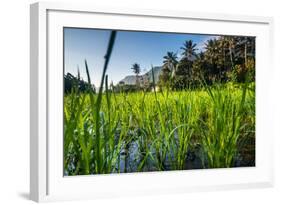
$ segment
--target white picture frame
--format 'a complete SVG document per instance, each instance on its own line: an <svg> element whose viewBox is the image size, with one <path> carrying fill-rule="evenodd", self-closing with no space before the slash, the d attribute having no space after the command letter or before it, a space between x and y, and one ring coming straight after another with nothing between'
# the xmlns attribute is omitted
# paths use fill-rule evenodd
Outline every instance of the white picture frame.
<svg viewBox="0 0 281 205"><path fill-rule="evenodd" d="M91 4L51 3L42 2L31 5L30 18L30 126L30 199L38 202L45 201L122 196L145 194L170 193L180 192L214 190L259 187L273 187L273 142L272 125L270 121L270 114L263 109L270 105L267 97L270 81L270 73L272 58L271 52L273 44L273 19L269 17L245 16L175 11L165 11L113 8L99 8ZM256 166L252 168L217 169L143 173L64 177L62 170L62 145L63 140L62 129L62 98L63 94L62 83L63 68L62 59L62 30L63 26L75 27L121 29L134 30L180 32L256 36L257 41L256 62L256 149ZM182 24L186 25L185 29L179 28Z"/></svg>

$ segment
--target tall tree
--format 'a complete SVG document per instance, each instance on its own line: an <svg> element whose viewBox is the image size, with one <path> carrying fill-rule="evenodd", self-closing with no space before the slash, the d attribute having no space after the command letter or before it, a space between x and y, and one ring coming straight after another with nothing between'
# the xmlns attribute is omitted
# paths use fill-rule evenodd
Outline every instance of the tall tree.
<svg viewBox="0 0 281 205"><path fill-rule="evenodd" d="M236 60L236 68L235 70L237 74L239 83L240 82L244 82L245 81L248 74L252 75L249 77L253 80L254 79L255 59L255 39L254 37L240 36L239 37L235 37L236 42L235 46Z"/></svg>
<svg viewBox="0 0 281 205"><path fill-rule="evenodd" d="M217 80L221 81L223 77L222 74L222 73L224 66L224 49L220 46L223 44L221 44L219 39L209 39L205 45L206 46L205 57L208 63L210 64L211 68L211 73L209 73L213 76L213 80L217 81Z"/></svg>
<svg viewBox="0 0 281 205"><path fill-rule="evenodd" d="M180 48L184 51L182 52L183 58L187 58L187 60L191 61L195 60L196 54L197 47L196 49L197 44L195 42L194 44L192 40L188 40L184 42L184 46Z"/></svg>
<svg viewBox="0 0 281 205"><path fill-rule="evenodd" d="M231 36L225 36L220 38L225 42L225 47L227 48L228 52L229 59L231 64L231 69L235 68L234 67L234 61L233 56L235 56L234 51L235 53L235 38Z"/></svg>
<svg viewBox="0 0 281 205"><path fill-rule="evenodd" d="M196 53L197 48L196 47L197 45L191 40L186 40L181 48L182 52L182 57L181 59L177 65L175 73L175 77L173 78L173 82L172 84L174 89L184 89L188 88L192 81L192 75L191 77L192 71L192 65L193 63L196 59L197 54Z"/></svg>
<svg viewBox="0 0 281 205"><path fill-rule="evenodd" d="M139 82L139 75L141 71L140 65L138 63L134 63L131 68L136 76L136 84L139 88L140 83Z"/></svg>
<svg viewBox="0 0 281 205"><path fill-rule="evenodd" d="M205 82L209 83L209 80L208 67L206 63L205 58L204 52L201 51L197 56L196 60L193 62L192 69L191 78L192 76L192 82L193 86L197 86L200 85L200 81L202 80L202 76L204 78Z"/></svg>
<svg viewBox="0 0 281 205"><path fill-rule="evenodd" d="M164 59L163 64L163 68L167 68L171 73L172 77L173 77L175 73L175 69L178 62L177 59L177 54L173 52L167 52L167 54L163 57Z"/></svg>

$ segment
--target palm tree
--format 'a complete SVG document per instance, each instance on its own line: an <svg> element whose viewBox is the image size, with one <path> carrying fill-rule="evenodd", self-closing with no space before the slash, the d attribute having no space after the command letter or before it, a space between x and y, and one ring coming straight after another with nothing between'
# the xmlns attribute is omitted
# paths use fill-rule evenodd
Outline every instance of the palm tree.
<svg viewBox="0 0 281 205"><path fill-rule="evenodd" d="M219 57L220 49L219 41L216 39L211 39L206 42L208 43L205 43L206 52L205 53L207 58L212 64L217 62Z"/></svg>
<svg viewBox="0 0 281 205"><path fill-rule="evenodd" d="M141 71L140 66L138 63L134 63L131 68L136 75L136 85L139 86L139 75Z"/></svg>
<svg viewBox="0 0 281 205"><path fill-rule="evenodd" d="M164 63L163 67L168 69L172 74L172 78L173 77L175 73L175 69L178 62L177 59L177 54L173 52L167 52L167 55L163 57L164 59L163 63Z"/></svg>
<svg viewBox="0 0 281 205"><path fill-rule="evenodd" d="M218 72L220 79L221 77L221 66L223 63L221 58L222 54L221 56L222 49L221 51L220 46L219 40L215 39L211 39L206 42L208 43L205 43L205 49L206 47L205 55L206 59L212 66L212 74L215 74L216 76L217 72Z"/></svg>
<svg viewBox="0 0 281 205"><path fill-rule="evenodd" d="M190 82L192 81L192 77L191 75L192 71L192 67L193 63L196 59L196 53L197 47L196 49L197 44L195 42L194 44L192 40L188 40L184 42L183 47L180 48L184 51L182 53L183 57L180 62L176 70L176 74L180 76L181 76L182 79L184 79L184 86L189 86Z"/></svg>
<svg viewBox="0 0 281 205"><path fill-rule="evenodd" d="M195 60L196 54L197 47L196 49L197 44L195 42L194 44L192 40L189 40L184 42L184 46L180 48L183 50L182 56L183 55L187 60L191 61Z"/></svg>

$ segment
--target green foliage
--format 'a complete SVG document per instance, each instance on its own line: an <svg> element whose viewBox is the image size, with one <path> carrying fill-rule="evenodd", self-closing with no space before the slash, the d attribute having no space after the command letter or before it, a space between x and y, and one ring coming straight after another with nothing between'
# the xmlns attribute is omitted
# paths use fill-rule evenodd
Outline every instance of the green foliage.
<svg viewBox="0 0 281 205"><path fill-rule="evenodd" d="M163 68L159 77L159 80L158 85L162 88L160 89L166 88L170 88L171 84L171 70L166 66L164 67Z"/></svg>
<svg viewBox="0 0 281 205"><path fill-rule="evenodd" d="M94 85L88 84L90 83L83 81L85 80L80 79L79 75L79 71L78 73L78 77L73 76L72 74L68 73L64 76L64 92L66 93L70 93L73 89L77 89L81 92L88 92L90 89L93 92L95 92L95 88Z"/></svg>
<svg viewBox="0 0 281 205"><path fill-rule="evenodd" d="M201 86L200 80L203 76L204 81L209 85L217 83L236 82L242 83L247 81L253 82L255 78L255 38L250 37L222 36L220 37L208 40L205 45L205 50L198 53L196 53L196 45L191 41L186 41L181 49L183 50L182 57L177 64L175 68L176 68L173 76L167 72L165 67L167 63L165 62L163 66L163 79L161 83L161 87L165 87L165 81L174 90L193 89ZM166 55L163 59L167 59ZM167 79L170 75L170 80Z"/></svg>
<svg viewBox="0 0 281 205"><path fill-rule="evenodd" d="M253 82L255 79L255 62L253 58L249 58L248 60L247 58L246 64L239 64L235 65L231 72L229 74L230 81L235 82L240 82L240 83L248 81Z"/></svg>
<svg viewBox="0 0 281 205"><path fill-rule="evenodd" d="M255 147L251 144L255 136L255 85L254 81L255 75L254 43L253 38L239 37L222 37L208 41L205 52L196 53L196 45L191 41L186 41L183 48L182 59L178 62L174 53L168 52L164 59L164 68L160 78L159 85L166 88L157 93L154 76L154 70L152 66L152 83L130 86L120 82L116 87L108 84L107 68L113 48L116 33L114 30L110 36L98 94L92 87L87 61L85 61L85 65L88 82L81 81L79 71L77 78L68 73L65 77L64 115L64 175L75 175L102 174L126 172L178 170L187 169L191 166L190 153L197 149L197 157L200 161L200 168L218 168L239 166L240 158L244 159L245 147L250 145L251 159L255 160ZM141 67L135 63L132 68L138 79Z"/></svg>
<svg viewBox="0 0 281 205"><path fill-rule="evenodd" d="M159 93L153 92L118 93L105 91L101 96L102 100L99 111L99 118L96 117L97 104L91 102L91 95L86 93L72 93L65 96L65 139L64 143L65 174L70 175L84 174L115 173L123 172L176 170L185 169L189 166L188 153L199 146L200 152L201 168L215 168L236 166L241 147L246 146L242 143L255 136L255 122L254 89L246 89L246 85L240 84L234 85L228 84L211 87L206 85L204 90L172 92L168 90ZM96 122L98 118L99 139L97 137ZM93 102L98 101L95 93ZM98 140L99 148L96 147ZM132 157L132 152L136 153Z"/></svg>
<svg viewBox="0 0 281 205"><path fill-rule="evenodd" d="M209 113L209 118L203 121L202 120L201 131L203 136L202 141L205 153L207 153L207 159L208 167L214 168L227 167L232 167L234 163L235 157L237 155L238 145L238 139L244 137L245 133L241 132L241 129L243 129L243 117L245 110L245 104L247 84L244 84L238 93L231 93L233 92L237 92L230 87L226 87L222 88L221 85L216 85L213 90L207 87L207 92L210 97L210 101L208 103L210 112Z"/></svg>
<svg viewBox="0 0 281 205"><path fill-rule="evenodd" d="M194 55L195 57L196 53L196 49L197 51L196 45L198 44L194 44L192 40L188 40L184 42L183 47L180 48L184 51L182 53L183 57L189 60L191 60Z"/></svg>

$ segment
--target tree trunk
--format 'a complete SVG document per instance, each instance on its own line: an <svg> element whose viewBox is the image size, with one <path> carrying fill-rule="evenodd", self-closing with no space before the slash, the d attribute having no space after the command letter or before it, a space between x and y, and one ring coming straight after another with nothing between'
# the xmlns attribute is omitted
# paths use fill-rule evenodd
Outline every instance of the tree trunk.
<svg viewBox="0 0 281 205"><path fill-rule="evenodd" d="M245 38L245 44L244 55L245 61L245 65L246 67L247 59L247 38Z"/></svg>
<svg viewBox="0 0 281 205"><path fill-rule="evenodd" d="M234 66L233 62L232 51L231 45L229 45L230 58L231 64L232 70Z"/></svg>

